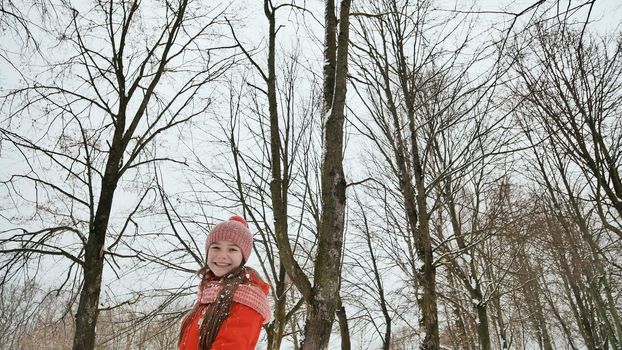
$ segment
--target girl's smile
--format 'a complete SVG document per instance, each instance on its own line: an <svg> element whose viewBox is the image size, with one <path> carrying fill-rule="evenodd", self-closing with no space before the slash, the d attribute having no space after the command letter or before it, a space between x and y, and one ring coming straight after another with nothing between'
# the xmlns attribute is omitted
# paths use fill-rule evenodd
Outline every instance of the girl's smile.
<svg viewBox="0 0 622 350"><path fill-rule="evenodd" d="M240 248L232 242L227 240L222 240L212 243L209 247L208 251L207 264L209 268L215 275L220 277L225 275L232 271L241 265L243 260L243 256Z"/></svg>

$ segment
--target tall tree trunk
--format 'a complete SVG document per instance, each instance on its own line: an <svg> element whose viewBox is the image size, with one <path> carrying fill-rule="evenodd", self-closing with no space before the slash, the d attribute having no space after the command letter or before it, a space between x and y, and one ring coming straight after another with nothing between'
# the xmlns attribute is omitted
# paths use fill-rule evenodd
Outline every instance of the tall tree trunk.
<svg viewBox="0 0 622 350"><path fill-rule="evenodd" d="M426 190L425 190L423 169L420 161L414 119L411 114L409 120L409 124L411 135L411 155L413 158L413 166L415 182L417 190L416 198L418 223L410 222L415 234L415 245L418 257L421 261L422 265L418 272L418 278L420 285L423 289L422 296L418 298L419 306L421 311L420 326L426 334L419 349L426 350L435 350L440 349L440 344L438 324L437 296L436 289L436 269L434 265L432 243L429 226L429 215L426 202ZM413 217L412 213L409 217Z"/></svg>
<svg viewBox="0 0 622 350"><path fill-rule="evenodd" d="M83 266L84 272L84 278L77 311L73 346L73 350L86 350L95 348L96 335L95 331L99 310L98 306L101 288L104 259L104 246L114 194L118 181L119 162L123 153L123 147L121 147L121 133L124 126L122 122L116 132L107 163L96 213L90 231L85 248L85 253Z"/></svg>
<svg viewBox="0 0 622 350"><path fill-rule="evenodd" d="M480 302L476 305L476 309L478 320L477 328L478 332L480 347L481 350L491 350L490 331L489 333L488 318L487 307L486 303L480 300Z"/></svg>
<svg viewBox="0 0 622 350"><path fill-rule="evenodd" d="M270 143L271 177L270 188L272 208L272 213L274 220L274 227L280 259L279 278L277 282L274 320L270 327L270 334L268 348L272 350L280 349L287 321L286 304L287 297L286 292L286 275L287 273L304 295L309 284L295 260L289 243L288 228L288 196L289 180L287 175L289 171L288 166L289 158L282 159L281 150L282 146L277 97L275 60L276 52L276 13L270 1L264 0L264 13L269 22L268 35L268 54L267 61L268 74L264 77L267 87L267 92L270 123Z"/></svg>
<svg viewBox="0 0 622 350"><path fill-rule="evenodd" d="M324 98L323 111L325 116L323 153L321 175L321 195L322 203L320 225L318 232L318 246L314 274L314 284L308 306L304 340L302 346L302 350L314 350L327 349L338 304L341 273L341 267L346 197L346 183L343 171L343 148L344 114L346 94L350 0L342 0L340 6L339 31L337 40L334 39L337 28L334 0L327 0L325 4L325 35Z"/></svg>
<svg viewBox="0 0 622 350"><path fill-rule="evenodd" d="M452 273L458 275L463 284L463 288L467 290L472 300L478 301L473 305L477 315L478 321L476 325L480 347L483 350L491 350L490 329L488 319L488 301L484 300L484 296L479 279L477 265L473 250L469 248L462 231L462 227L459 221L450 180L450 176L442 192L446 202L447 209L455 238L459 249L464 251L469 254L470 258L468 264L468 268L469 274L464 273L454 260L447 265L451 266ZM481 229L478 223L474 223L472 229L473 231ZM471 280L475 280L475 285L472 284Z"/></svg>
<svg viewBox="0 0 622 350"><path fill-rule="evenodd" d="M400 188L404 201L405 212L413 238L418 260L421 266L415 273L418 286L422 288L422 293L417 298L420 314L419 325L425 336L420 348L427 350L434 350L439 349L440 343L438 325L438 317L436 295L436 269L433 262L432 240L430 235L429 222L430 217L427 209L426 198L427 193L425 188L423 171L418 150L416 128L414 118L414 111L411 107L409 114L410 143L410 160L407 156L406 145L399 132L396 136L397 147L395 152L399 173ZM391 107L395 125L399 125L397 112L394 106ZM407 102L410 107L413 102Z"/></svg>
<svg viewBox="0 0 622 350"><path fill-rule="evenodd" d="M400 70L399 74L406 101L407 109L408 126L410 137L410 159L412 166L414 185L416 189L416 212L408 215L410 223L415 235L415 246L418 257L421 261L422 265L418 272L418 281L423 289L422 296L418 298L419 306L421 310L420 326L425 333L425 337L419 348L425 350L435 350L440 349L440 341L439 337L436 282L436 268L434 264L432 242L429 225L430 215L427 205L428 194L426 190L424 170L418 143L419 139L417 132L419 127L416 123L415 118L414 89L409 88L408 64L402 51L404 47L400 47ZM412 187L413 183L408 182L407 186Z"/></svg>
<svg viewBox="0 0 622 350"><path fill-rule="evenodd" d="M104 259L102 254L105 237L105 226L103 233L101 229L101 222L97 227L98 231L92 231L88 239L85 252L84 275L84 279L76 315L76 320L73 344L73 350L94 349L95 345L95 328L99 312L98 306L101 287L103 264Z"/></svg>
<svg viewBox="0 0 622 350"><path fill-rule="evenodd" d="M495 291L491 298L491 305L494 309L496 316L494 319L498 329L499 339L498 345L500 350L505 350L509 349L510 343L508 339L506 327L505 323L503 319L503 315L501 305L501 297L497 290Z"/></svg>
<svg viewBox="0 0 622 350"><path fill-rule="evenodd" d="M269 21L268 74L263 76L266 82L270 117L271 180L270 187L275 230L281 263L287 274L301 293L307 305L307 316L301 349L327 349L336 312L339 305L339 296L343 237L345 214L345 194L346 184L343 172L343 139L348 47L350 0L342 0L340 9L339 34L337 39L337 23L334 0L327 0L325 6L324 89L323 93L324 137L321 179L322 212L318 229L318 246L315 261L313 285L295 259L289 240L287 220L287 190L288 186L287 169L282 169L281 146L277 102L275 56L275 41L276 35L275 10L270 1L264 0L264 11Z"/></svg>
<svg viewBox="0 0 622 350"><path fill-rule="evenodd" d="M285 279L285 270L282 263L279 268L279 279L276 283L274 305L273 320L269 327L269 331L267 332L268 338L268 350L280 350L287 319L286 318L286 305L287 297Z"/></svg>
<svg viewBox="0 0 622 350"><path fill-rule="evenodd" d="M339 300L339 306L336 313L337 313L338 321L340 326L341 344L341 350L351 350L351 343L350 336L349 325L345 308Z"/></svg>

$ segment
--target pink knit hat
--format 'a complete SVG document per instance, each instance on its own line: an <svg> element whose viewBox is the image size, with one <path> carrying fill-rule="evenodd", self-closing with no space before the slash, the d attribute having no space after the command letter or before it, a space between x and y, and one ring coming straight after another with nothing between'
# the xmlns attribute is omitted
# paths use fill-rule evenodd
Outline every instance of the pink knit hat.
<svg viewBox="0 0 622 350"><path fill-rule="evenodd" d="M245 262L247 261L251 253L253 245L253 239L246 220L240 216L232 216L227 220L215 225L208 235L206 242L206 256L210 245L218 241L225 240L230 241L240 248Z"/></svg>

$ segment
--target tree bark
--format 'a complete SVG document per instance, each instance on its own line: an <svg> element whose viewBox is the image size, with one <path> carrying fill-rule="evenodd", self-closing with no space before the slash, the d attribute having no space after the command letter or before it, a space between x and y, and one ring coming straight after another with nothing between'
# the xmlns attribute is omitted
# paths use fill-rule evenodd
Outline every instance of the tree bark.
<svg viewBox="0 0 622 350"><path fill-rule="evenodd" d="M351 344L349 326L348 320L345 308L340 301L340 305L337 311L338 322L340 326L341 344L341 350L351 350Z"/></svg>
<svg viewBox="0 0 622 350"><path fill-rule="evenodd" d="M333 0L327 0L325 6L325 30L324 105L324 138L321 177L321 194L322 202L320 224L318 231L318 246L314 274L314 286L308 306L304 340L302 346L302 350L312 350L327 349L339 300L341 273L341 267L346 197L346 183L343 171L343 150L344 114L346 93L349 27L350 0L342 0L340 5L339 32L335 45L335 36L337 25Z"/></svg>
<svg viewBox="0 0 622 350"><path fill-rule="evenodd" d="M99 310L98 306L101 288L104 259L104 246L114 194L117 185L119 164L123 151L121 144L122 129L125 125L122 123L115 133L115 139L111 148L106 167L106 171L103 179L101 192L92 228L87 240L83 265L84 273L84 278L77 311L73 346L73 350L95 349L96 336L95 331Z"/></svg>
<svg viewBox="0 0 622 350"><path fill-rule="evenodd" d="M113 52L113 60L118 86L118 94L119 104L117 114L112 116L115 121L114 126L114 133L109 151L97 206L85 247L85 253L83 265L84 273L84 278L77 311L73 346L73 350L90 350L95 348L97 318L99 313L98 306L101 288L105 252L104 248L115 191L120 178L138 153L134 152L127 161L123 164L123 156L140 123L146 113L148 104L151 99L168 62L168 56L184 18L187 2L182 0L174 16L165 41L161 43L162 51L156 70L143 93L136 111L132 115L128 115L129 102L142 77L140 75L127 92L126 89L126 79L123 64L123 45ZM130 22L134 13L138 10L139 2L134 2L125 21ZM124 40L130 24L124 22L122 40ZM82 47L83 51L88 51L86 47Z"/></svg>
<svg viewBox="0 0 622 350"><path fill-rule="evenodd" d="M486 304L482 301L481 301L476 305L476 309L478 320L477 328L479 337L480 349L485 350L490 350L491 348L490 336L488 324L488 317L487 308Z"/></svg>
<svg viewBox="0 0 622 350"><path fill-rule="evenodd" d="M287 298L285 280L285 270L282 264L279 267L279 280L276 282L274 307L273 316L274 318L269 327L268 336L268 349L273 350L279 350L283 339L286 322L286 302Z"/></svg>

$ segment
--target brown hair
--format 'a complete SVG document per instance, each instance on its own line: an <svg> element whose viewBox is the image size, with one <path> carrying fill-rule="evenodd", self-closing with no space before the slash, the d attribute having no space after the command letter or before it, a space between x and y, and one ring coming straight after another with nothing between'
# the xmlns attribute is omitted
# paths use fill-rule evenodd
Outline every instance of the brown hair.
<svg viewBox="0 0 622 350"><path fill-rule="evenodd" d="M221 278L223 286L215 301L208 305L201 304L200 302L195 303L194 307L185 315L182 321L178 341L178 345L181 341L184 333L191 320L193 319L197 312L205 312L200 323L199 338L199 349L204 350L210 349L222 324L229 314L233 301L233 297L239 285L243 283L249 283L248 274L244 274L245 268L243 263L240 266ZM197 272L201 278L201 284L207 282L210 277L210 271L206 264Z"/></svg>

